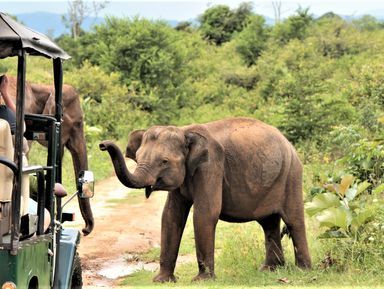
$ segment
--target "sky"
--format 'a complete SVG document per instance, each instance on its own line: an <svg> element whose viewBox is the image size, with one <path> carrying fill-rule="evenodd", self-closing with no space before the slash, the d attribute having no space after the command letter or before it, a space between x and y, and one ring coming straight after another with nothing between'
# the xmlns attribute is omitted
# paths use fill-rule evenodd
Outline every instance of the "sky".
<svg viewBox="0 0 384 289"><path fill-rule="evenodd" d="M244 1L238 0L211 0L207 1L201 0L177 0L172 1L156 0L147 1L119 0L109 0L106 8L99 13L99 16L111 15L116 16L139 16L151 19L185 20L194 19L205 11L209 7L219 4L224 4L234 8ZM330 11L339 14L349 16L353 16L376 13L384 14L384 0L301 0L288 0L276 1L273 2L281 2L282 17L286 17L294 13L299 6L303 8L309 8L311 13L318 16ZM48 1L24 0L18 0L8 1L0 0L0 10L7 13L14 14L45 11L60 14L66 14L68 4L67 1L53 0ZM259 14L265 15L273 18L274 14L273 11L272 0L259 0L253 1L254 11Z"/></svg>

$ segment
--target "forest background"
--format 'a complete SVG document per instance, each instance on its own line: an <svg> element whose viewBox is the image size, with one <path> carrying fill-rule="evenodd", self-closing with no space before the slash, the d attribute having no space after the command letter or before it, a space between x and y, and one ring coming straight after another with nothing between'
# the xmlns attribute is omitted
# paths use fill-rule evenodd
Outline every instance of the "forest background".
<svg viewBox="0 0 384 289"><path fill-rule="evenodd" d="M100 179L112 174L112 166L106 155L98 151L98 142L105 139L114 139L124 148L130 131L156 124L186 125L192 123L202 123L227 117L242 116L257 118L277 127L295 146L305 167L304 185L309 239L315 271L303 272L293 266L293 252L287 239L283 247L288 251L287 264L280 273L298 285L311 283L316 286L335 285L347 285L361 285L380 286L384 281L381 271L384 266L384 148L384 23L368 15L348 21L331 12L315 19L308 8L299 7L296 13L284 19L276 19L275 25L267 25L263 16L256 14L251 3L244 2L234 9L224 5L216 5L209 8L200 16L197 23L183 22L173 27L164 21L150 20L138 17L108 17L89 31L82 31L80 23L66 19L71 28L71 34L62 35L55 41L73 57L64 64L65 75L64 82L73 85L80 95L85 116L87 144L90 167ZM217 260L218 274L224 284L275 284L275 278L256 272L264 251L261 231L251 224L240 226L223 225L218 245L220 252ZM52 81L49 61L29 58L28 81L48 83ZM15 59L0 61L0 73L15 74ZM70 188L73 179L70 157L66 156L65 180ZM140 283L148 273L142 272L137 275L136 282ZM40 149L34 148L38 157Z"/></svg>

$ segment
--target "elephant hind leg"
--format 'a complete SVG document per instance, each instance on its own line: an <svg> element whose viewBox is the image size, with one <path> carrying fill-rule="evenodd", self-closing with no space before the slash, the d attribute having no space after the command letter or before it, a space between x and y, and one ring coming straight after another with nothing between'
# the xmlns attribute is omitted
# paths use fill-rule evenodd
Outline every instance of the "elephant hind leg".
<svg viewBox="0 0 384 289"><path fill-rule="evenodd" d="M266 258L263 264L260 268L260 270L275 270L277 266L283 266L285 262L284 257L283 251L281 243L280 229L280 225L281 217L277 214L275 214L258 221L262 227L264 231L265 238Z"/></svg>
<svg viewBox="0 0 384 289"><path fill-rule="evenodd" d="M301 178L290 178L290 181L286 188L287 200L282 217L292 238L294 248L295 258L295 264L299 267L305 269L311 268L311 259L309 253L306 235L305 223L304 218L304 206L302 196L302 187Z"/></svg>
<svg viewBox="0 0 384 289"><path fill-rule="evenodd" d="M295 260L295 264L299 267L305 269L310 269L311 267L311 261L308 249L307 241L305 233L305 226L304 222L299 222L295 223L287 224L288 229L292 237L293 244L294 248Z"/></svg>

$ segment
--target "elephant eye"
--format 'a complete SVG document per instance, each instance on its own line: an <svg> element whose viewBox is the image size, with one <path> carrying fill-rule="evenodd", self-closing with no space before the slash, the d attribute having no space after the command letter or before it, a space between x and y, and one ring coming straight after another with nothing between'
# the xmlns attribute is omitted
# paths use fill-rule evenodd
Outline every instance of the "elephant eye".
<svg viewBox="0 0 384 289"><path fill-rule="evenodd" d="M161 162L161 165L164 166L168 164L168 160L167 159L163 159Z"/></svg>

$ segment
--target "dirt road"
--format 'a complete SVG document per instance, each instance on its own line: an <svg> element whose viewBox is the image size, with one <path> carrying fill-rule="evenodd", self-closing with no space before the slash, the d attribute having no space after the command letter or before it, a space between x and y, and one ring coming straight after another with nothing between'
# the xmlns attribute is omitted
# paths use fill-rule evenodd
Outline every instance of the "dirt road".
<svg viewBox="0 0 384 289"><path fill-rule="evenodd" d="M139 268L143 268L144 264L135 259L135 254L146 251L153 247L158 247L160 242L160 233L161 213L166 196L166 192L156 192L147 200L144 195L144 190L141 195L125 187L114 177L96 183L95 195L91 202L95 219L95 228L89 236L82 237L79 250L83 265L83 281L86 288L98 288L103 287L112 288L116 286L119 278ZM71 211L76 211L77 220L74 226L81 229L83 225L83 221L77 207L77 202L72 202L70 207ZM156 270L157 264L146 264L145 266L151 270Z"/></svg>

